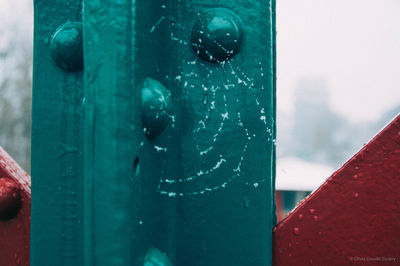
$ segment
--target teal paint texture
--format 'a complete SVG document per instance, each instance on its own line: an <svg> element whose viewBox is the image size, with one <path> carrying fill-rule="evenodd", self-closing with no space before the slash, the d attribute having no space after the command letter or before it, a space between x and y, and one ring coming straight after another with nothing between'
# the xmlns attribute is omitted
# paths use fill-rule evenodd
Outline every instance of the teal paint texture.
<svg viewBox="0 0 400 266"><path fill-rule="evenodd" d="M271 265L272 233L274 218L275 73L274 4L270 1L207 1L203 0L181 1L134 1L122 0L46 1L35 0L35 44L32 152L32 220L31 265L135 265L216 266ZM82 26L83 71L72 69L54 59L49 42L58 28L68 22L80 22ZM223 16L234 13L235 23L241 23L239 31ZM203 44L203 40L193 40L193 35L205 39L203 29L207 29L211 37ZM235 44L228 34L240 32L240 43ZM217 60L205 60L208 54L218 54ZM203 54L199 56L193 46L193 41ZM151 128L157 133L150 135Z"/></svg>
<svg viewBox="0 0 400 266"><path fill-rule="evenodd" d="M73 50L74 38L66 34L61 38L53 38L60 27L70 22L78 23L82 20L81 13L82 8L80 1L57 1L35 0L34 5L35 13L34 44L34 58L32 149L32 174L31 223L31 265L82 265L83 261L83 141L83 103L84 97L82 72L78 71L71 72L79 61L59 57L61 52L66 52L72 56L77 54ZM72 35L79 38L79 34Z"/></svg>

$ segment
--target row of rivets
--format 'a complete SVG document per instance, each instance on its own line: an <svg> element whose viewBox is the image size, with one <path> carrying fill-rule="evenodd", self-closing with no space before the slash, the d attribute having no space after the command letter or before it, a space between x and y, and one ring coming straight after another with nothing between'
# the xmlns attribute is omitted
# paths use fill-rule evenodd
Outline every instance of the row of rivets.
<svg viewBox="0 0 400 266"><path fill-rule="evenodd" d="M242 39L242 32L240 20L235 13L225 8L213 8L205 10L194 24L191 37L191 42L193 50L201 58L210 62L222 62L231 58L238 53ZM141 90L142 110L142 122L145 129L145 134L149 139L153 139L159 135L167 127L170 122L171 112L171 104L170 93L159 81L148 78L143 82ZM80 22L68 22L57 28L51 39L50 49L52 58L56 65L62 69L69 72L80 71L83 69L83 47L82 26Z"/></svg>
<svg viewBox="0 0 400 266"><path fill-rule="evenodd" d="M212 8L204 11L199 17L195 23L192 30L191 41L192 47L194 51L200 58L213 63L222 62L231 58L238 53L242 40L242 32L240 20L235 13L225 8ZM170 121L171 104L170 93L161 83L148 77L143 83L141 92L142 100L142 121L145 128L145 133L149 139L153 139L159 135L168 125Z"/></svg>

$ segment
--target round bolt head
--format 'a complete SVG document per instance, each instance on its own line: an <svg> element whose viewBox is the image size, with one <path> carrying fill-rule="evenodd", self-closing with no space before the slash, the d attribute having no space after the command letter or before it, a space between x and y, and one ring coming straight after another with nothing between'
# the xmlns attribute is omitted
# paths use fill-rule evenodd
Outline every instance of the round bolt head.
<svg viewBox="0 0 400 266"><path fill-rule="evenodd" d="M224 8L211 8L213 9L208 9L199 15L199 19L195 23L192 30L191 41L192 47L195 53L204 60L215 63L218 62L222 62L231 58L238 53L242 40L242 35L241 22L237 15L228 9Z"/></svg>
<svg viewBox="0 0 400 266"><path fill-rule="evenodd" d="M165 253L158 249L153 247L151 247L147 252L144 259L144 266L172 266L172 264L169 259L168 257Z"/></svg>
<svg viewBox="0 0 400 266"><path fill-rule="evenodd" d="M21 201L20 188L18 184L14 181L10 179L6 178L1 178L0 181L0 220L8 220L14 217L18 212L20 207Z"/></svg>
<svg viewBox="0 0 400 266"><path fill-rule="evenodd" d="M81 23L77 22L68 22L56 29L51 39L50 48L51 52L51 56L56 65L62 69L69 72L81 71L83 68L83 48L82 27Z"/></svg>
<svg viewBox="0 0 400 266"><path fill-rule="evenodd" d="M142 111L142 122L145 129L145 134L149 139L153 139L160 135L168 125L170 123L172 110L171 109L171 93L159 82L155 80L150 78L146 78L143 83L141 91Z"/></svg>

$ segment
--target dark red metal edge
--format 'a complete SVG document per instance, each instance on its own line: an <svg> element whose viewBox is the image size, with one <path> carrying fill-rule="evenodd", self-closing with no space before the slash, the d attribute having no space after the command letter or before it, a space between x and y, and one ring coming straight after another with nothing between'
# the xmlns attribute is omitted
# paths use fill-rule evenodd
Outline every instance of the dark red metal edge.
<svg viewBox="0 0 400 266"><path fill-rule="evenodd" d="M330 177L315 191L297 205L287 218L282 221L274 228L273 241L273 266L284 265L372 265L385 263L400 264L400 114L395 119L391 122L355 155Z"/></svg>
<svg viewBox="0 0 400 266"><path fill-rule="evenodd" d="M0 146L0 179L7 179L11 180L15 183L17 190L19 203L16 208L14 214L8 219L0 219L0 265L4 266L23 265L29 265L30 220L31 200L31 178Z"/></svg>

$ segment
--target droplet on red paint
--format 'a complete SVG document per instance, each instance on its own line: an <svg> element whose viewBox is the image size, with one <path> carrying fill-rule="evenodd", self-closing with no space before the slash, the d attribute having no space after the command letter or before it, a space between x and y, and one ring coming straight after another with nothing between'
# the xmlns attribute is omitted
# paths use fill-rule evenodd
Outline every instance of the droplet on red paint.
<svg viewBox="0 0 400 266"><path fill-rule="evenodd" d="M298 220L301 221L303 220L303 215L301 214L298 215Z"/></svg>
<svg viewBox="0 0 400 266"><path fill-rule="evenodd" d="M355 192L357 193L354 193L353 197L354 195L354 198L358 198L359 197L359 193Z"/></svg>
<svg viewBox="0 0 400 266"><path fill-rule="evenodd" d="M300 229L298 227L294 227L293 229L293 233L296 235L299 235L300 233Z"/></svg>
<svg viewBox="0 0 400 266"><path fill-rule="evenodd" d="M353 176L354 179L357 179L358 177L357 173L356 175Z"/></svg>
<svg viewBox="0 0 400 266"><path fill-rule="evenodd" d="M311 215L315 214L315 209L310 209L309 212Z"/></svg>
<svg viewBox="0 0 400 266"><path fill-rule="evenodd" d="M276 232L277 228L275 226L273 229L274 234Z"/></svg>
<svg viewBox="0 0 400 266"><path fill-rule="evenodd" d="M307 243L309 247L312 247L312 241L310 240L308 240Z"/></svg>
<svg viewBox="0 0 400 266"><path fill-rule="evenodd" d="M316 222L318 222L319 219L317 215L315 215L314 217L313 215L313 220Z"/></svg>
<svg viewBox="0 0 400 266"><path fill-rule="evenodd" d="M311 258L309 262L312 266L313 263L313 260Z"/></svg>

